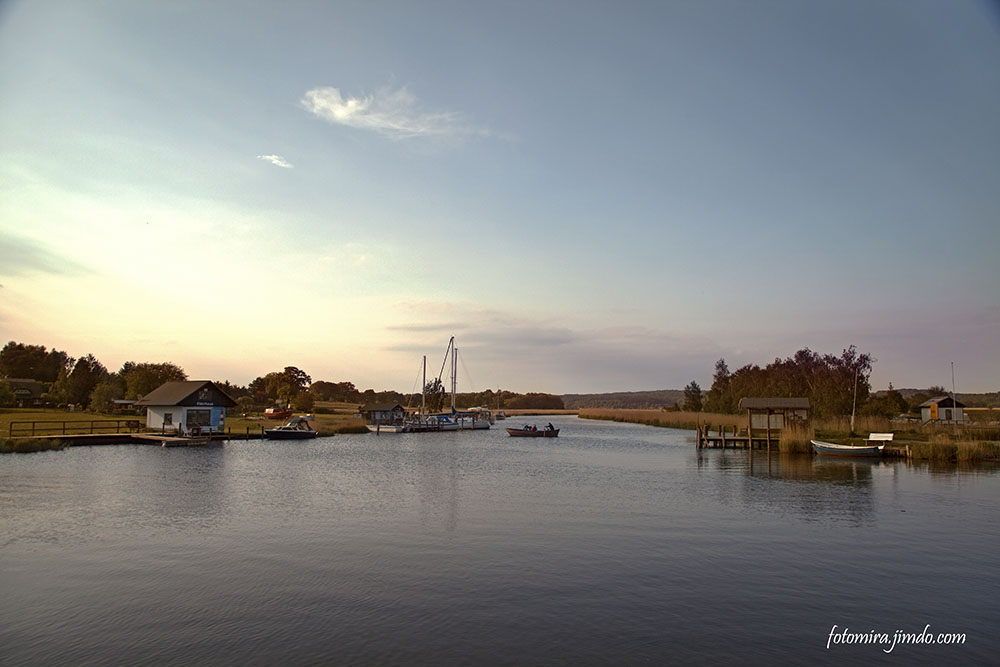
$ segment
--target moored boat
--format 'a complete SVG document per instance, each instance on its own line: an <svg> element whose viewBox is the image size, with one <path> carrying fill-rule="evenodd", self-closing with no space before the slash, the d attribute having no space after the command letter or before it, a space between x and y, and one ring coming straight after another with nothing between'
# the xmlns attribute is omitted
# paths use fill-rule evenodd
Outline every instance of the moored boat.
<svg viewBox="0 0 1000 667"><path fill-rule="evenodd" d="M527 425L519 429L507 428L506 430L510 437L558 437L559 429L552 427L551 424L543 429L537 429L537 427Z"/></svg>
<svg viewBox="0 0 1000 667"><path fill-rule="evenodd" d="M285 440L314 438L318 436L318 432L311 427L309 420L314 419L309 415L305 415L291 419L285 424L275 428L265 430L265 434L268 439L280 439Z"/></svg>
<svg viewBox="0 0 1000 667"><path fill-rule="evenodd" d="M811 442L815 453L820 455L835 456L874 457L879 457L883 455L885 445L856 446L836 444L813 440Z"/></svg>

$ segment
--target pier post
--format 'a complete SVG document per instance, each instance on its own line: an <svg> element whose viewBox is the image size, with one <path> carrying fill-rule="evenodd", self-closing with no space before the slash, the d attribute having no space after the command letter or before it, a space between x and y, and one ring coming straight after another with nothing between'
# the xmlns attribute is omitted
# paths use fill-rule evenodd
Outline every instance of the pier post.
<svg viewBox="0 0 1000 667"><path fill-rule="evenodd" d="M767 408L766 415L766 430L767 450L770 455L771 441L771 433L770 422L771 410Z"/></svg>

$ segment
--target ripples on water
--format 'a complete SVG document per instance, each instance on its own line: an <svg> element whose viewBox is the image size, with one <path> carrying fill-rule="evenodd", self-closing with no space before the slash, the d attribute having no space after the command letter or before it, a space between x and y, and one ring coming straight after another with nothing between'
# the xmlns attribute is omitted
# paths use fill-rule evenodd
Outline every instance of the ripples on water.
<svg viewBox="0 0 1000 667"><path fill-rule="evenodd" d="M888 463L771 456L741 451L696 451L689 432L557 417L559 440L509 439L501 427L473 433L337 436L303 443L237 442L206 449L164 449L146 446L90 447L0 458L0 591L0 664L512 664L755 663L988 662L996 659L1000 580L996 564L1000 483L994 468L961 471ZM833 624L863 632L920 632L928 622L934 631L968 633L964 647L898 647L888 657L876 646L825 647Z"/></svg>

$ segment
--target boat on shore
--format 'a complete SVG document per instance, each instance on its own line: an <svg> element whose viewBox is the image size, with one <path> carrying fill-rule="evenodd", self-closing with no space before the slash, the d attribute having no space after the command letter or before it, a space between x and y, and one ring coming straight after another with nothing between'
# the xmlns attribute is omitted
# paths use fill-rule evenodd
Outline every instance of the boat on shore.
<svg viewBox="0 0 1000 667"><path fill-rule="evenodd" d="M290 440L308 439L317 437L318 433L308 422L314 418L308 415L304 415L290 419L286 424L272 429L265 429L265 435L267 439Z"/></svg>
<svg viewBox="0 0 1000 667"><path fill-rule="evenodd" d="M289 409L271 407L264 410L264 418L278 420L282 419L288 419L292 417L293 411Z"/></svg>
<svg viewBox="0 0 1000 667"><path fill-rule="evenodd" d="M810 441L816 454L828 456L876 457L881 457L884 453L885 444L877 445L859 446L843 445L813 440Z"/></svg>
<svg viewBox="0 0 1000 667"><path fill-rule="evenodd" d="M549 426L543 429L539 429L534 426L525 426L519 429L507 428L506 430L510 437L558 437L560 429Z"/></svg>

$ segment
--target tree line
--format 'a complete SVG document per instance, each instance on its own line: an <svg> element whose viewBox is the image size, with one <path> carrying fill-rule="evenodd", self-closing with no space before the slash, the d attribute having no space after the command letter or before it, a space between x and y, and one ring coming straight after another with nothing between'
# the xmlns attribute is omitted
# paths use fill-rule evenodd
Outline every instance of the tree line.
<svg viewBox="0 0 1000 667"><path fill-rule="evenodd" d="M10 341L0 351L0 378L32 379L39 383L43 389L42 400L47 406L63 406L71 404L95 411L111 411L116 399L139 399L167 381L188 380L186 372L174 363L126 362L118 371L109 371L92 353L76 359L65 352L43 346ZM313 381L309 374L294 366L286 366L280 371L273 371L257 377L246 386L231 383L227 380L215 383L239 403L244 412L275 405L290 406L303 412L312 411L318 401L364 404L395 403L415 407L420 405L421 393L406 394L390 390L376 392L372 389L360 390L351 382ZM457 393L457 407L466 408L479 406L536 409L563 409L562 398L548 394L535 393L519 394L512 391ZM428 409L438 411L446 406L448 395L439 379L427 384ZM7 383L0 382L0 406L13 405L15 398Z"/></svg>
<svg viewBox="0 0 1000 667"><path fill-rule="evenodd" d="M860 353L853 344L838 355L817 353L805 347L786 359L777 358L765 367L750 363L731 372L723 357L716 362L712 385L706 393L694 380L684 388L683 410L736 414L740 398L745 397L808 397L814 417L827 417L856 413L892 417L917 410L918 406L929 398L947 393L940 387L931 387L924 393L914 393L908 400L890 384L887 392L872 393L870 377L876 359L867 353Z"/></svg>

